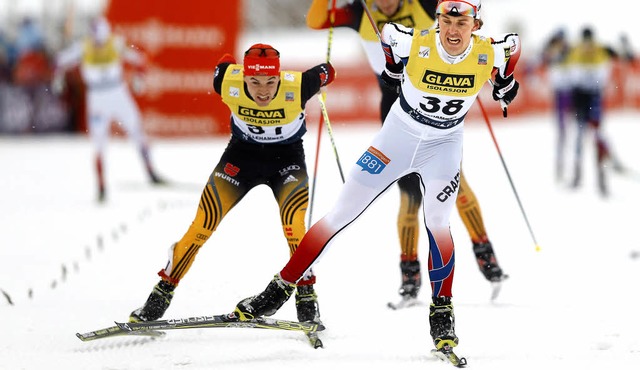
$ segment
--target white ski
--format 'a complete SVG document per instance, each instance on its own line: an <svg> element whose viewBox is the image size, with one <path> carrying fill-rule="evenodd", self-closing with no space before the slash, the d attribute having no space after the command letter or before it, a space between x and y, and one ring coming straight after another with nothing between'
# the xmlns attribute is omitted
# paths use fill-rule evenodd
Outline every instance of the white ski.
<svg viewBox="0 0 640 370"><path fill-rule="evenodd" d="M492 288L491 295L491 301L494 301L498 296L500 292L502 287L502 283L509 277L507 274L503 274L500 278L500 279L495 281L491 281L491 290Z"/></svg>
<svg viewBox="0 0 640 370"><path fill-rule="evenodd" d="M411 297L409 298L404 298L398 302L397 303L389 302L388 302L387 306L391 309L396 310L410 307L419 306L423 306L426 304L416 298Z"/></svg>

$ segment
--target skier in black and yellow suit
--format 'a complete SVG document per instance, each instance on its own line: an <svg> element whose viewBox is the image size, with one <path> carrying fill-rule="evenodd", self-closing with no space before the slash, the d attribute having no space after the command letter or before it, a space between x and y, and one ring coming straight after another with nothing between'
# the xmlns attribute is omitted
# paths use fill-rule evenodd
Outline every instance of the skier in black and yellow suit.
<svg viewBox="0 0 640 370"><path fill-rule="evenodd" d="M169 307L175 288L190 268L199 250L216 229L227 213L255 186L265 184L271 188L279 206L283 232L289 246L290 254L294 253L306 230L304 223L308 200L308 181L302 137L306 132L305 103L333 80L336 72L329 63L320 64L304 72L280 71L279 52L268 44L255 44L248 49L244 57L243 65L236 64L233 57L227 54L219 60L213 79L213 87L231 111L231 139L220 160L214 169L202 193L199 206L194 220L182 238L171 246L169 262L159 273L161 280L154 288L144 305L131 313L130 321L158 320ZM320 321L314 286L315 276L311 270L298 285L296 297L296 306L299 321Z"/></svg>
<svg viewBox="0 0 640 370"><path fill-rule="evenodd" d="M403 299L401 306L414 304L421 285L420 262L418 256L419 212L422 196L419 186L419 180L416 174L409 174L398 181L401 197L397 225L401 251L400 264L402 281L399 292ZM358 32L371 67L378 79L382 95L380 104L381 120L383 123L398 95L396 91L387 87L380 77L385 67L385 59L376 33L363 9L361 1L356 0L336 9L333 18L333 26L351 28ZM460 216L469 234L478 265L485 278L493 282L502 281L506 276L499 266L485 228L479 204L474 193L461 172L460 187L456 205ZM433 26L438 0L365 0L375 24L380 29L387 23L391 22L418 29L427 29ZM306 17L307 26L313 29L324 29L332 26L329 0L313 0Z"/></svg>

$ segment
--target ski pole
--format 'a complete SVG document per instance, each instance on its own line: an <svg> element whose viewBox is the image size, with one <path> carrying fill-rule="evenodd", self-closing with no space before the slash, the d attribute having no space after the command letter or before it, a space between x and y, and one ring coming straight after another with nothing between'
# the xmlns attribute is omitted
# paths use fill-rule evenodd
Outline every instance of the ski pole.
<svg viewBox="0 0 640 370"><path fill-rule="evenodd" d="M529 221L511 176L506 164L495 136L487 113L480 98L478 98L477 101L489 131L505 172L522 214L529 231L531 237L534 243L536 251L540 251L540 247L536 239ZM503 108L503 113L507 111L504 106Z"/></svg>
<svg viewBox="0 0 640 370"><path fill-rule="evenodd" d="M341 179L343 183L345 182L343 173L338 153L337 148L334 141L332 130L328 114L326 107L325 96L326 94L322 93L324 94L318 95L318 97L321 107L322 112L324 119L324 121L327 127L328 132L333 149L339 171Z"/></svg>
<svg viewBox="0 0 640 370"><path fill-rule="evenodd" d="M319 97L321 106L321 112L318 127L314 169L311 190L309 208L308 226L309 228L312 222L313 207L315 196L316 182L318 169L319 155L322 133L323 120L328 115L324 106L324 102L326 99L326 93L323 89L321 93L323 97ZM335 20L335 14L336 0L332 0L332 3L330 13L330 23L328 39L326 60L329 64L330 60L333 36L333 28ZM337 159L341 177L344 184L344 179L339 160L337 156L337 150L333 142L332 131L328 123L328 129Z"/></svg>
<svg viewBox="0 0 640 370"><path fill-rule="evenodd" d="M361 0L361 3L369 21L377 36L380 41L382 42L382 38L380 33L369 10L365 0Z"/></svg>
<svg viewBox="0 0 640 370"><path fill-rule="evenodd" d="M317 137L315 158L311 190L309 205L308 220L308 224L307 228L310 228L312 221L313 206L315 197L316 182L317 176L320 146L321 142L323 122L323 116L322 111L319 117Z"/></svg>
<svg viewBox="0 0 640 370"><path fill-rule="evenodd" d="M326 86L318 97L321 107L322 113L332 146L336 160L342 182L344 183L344 177L337 149L335 143L326 105ZM327 63L331 62L330 61L330 56L333 37L333 28L335 21L335 10L336 0L332 0L332 5L330 13L330 25L328 38L327 57Z"/></svg>

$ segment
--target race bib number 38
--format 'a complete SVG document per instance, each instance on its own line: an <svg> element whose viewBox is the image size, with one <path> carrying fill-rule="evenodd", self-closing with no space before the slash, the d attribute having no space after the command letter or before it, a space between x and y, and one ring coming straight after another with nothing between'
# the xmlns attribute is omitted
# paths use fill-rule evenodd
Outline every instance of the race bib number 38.
<svg viewBox="0 0 640 370"><path fill-rule="evenodd" d="M357 164L363 169L361 170L366 171L372 174L378 174L382 172L386 166L391 160L381 152L372 146L358 159Z"/></svg>

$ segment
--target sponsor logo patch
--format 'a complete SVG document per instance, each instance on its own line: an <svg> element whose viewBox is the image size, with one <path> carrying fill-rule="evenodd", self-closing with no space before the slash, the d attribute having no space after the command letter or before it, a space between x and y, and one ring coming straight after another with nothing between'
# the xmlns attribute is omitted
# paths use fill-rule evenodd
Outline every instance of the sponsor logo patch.
<svg viewBox="0 0 640 370"><path fill-rule="evenodd" d="M450 182L449 185L445 186L441 192L436 196L437 200L444 203L447 199L449 199L452 195L457 194L456 192L459 187L460 181L460 173L458 172Z"/></svg>
<svg viewBox="0 0 640 370"><path fill-rule="evenodd" d="M235 166L230 163L226 163L224 170L225 173L230 176L234 177L239 173L240 169L239 167Z"/></svg>
<svg viewBox="0 0 640 370"><path fill-rule="evenodd" d="M380 151L372 146L370 146L366 152L359 158L356 164L362 168L362 170L370 173L374 175L382 172L386 166L390 163L390 159Z"/></svg>
<svg viewBox="0 0 640 370"><path fill-rule="evenodd" d="M480 54L478 57L478 64L481 65L487 65L488 59L488 58L487 54Z"/></svg>
<svg viewBox="0 0 640 370"><path fill-rule="evenodd" d="M294 101L295 96L294 93L295 92L285 92L285 101Z"/></svg>
<svg viewBox="0 0 640 370"><path fill-rule="evenodd" d="M424 75L422 81L427 84L441 86L446 87L467 88L472 88L475 84L475 75L471 74L467 75L457 74L451 74L436 72L437 71L426 70Z"/></svg>
<svg viewBox="0 0 640 370"><path fill-rule="evenodd" d="M244 117L256 118L261 119L281 119L285 118L285 109L266 110L256 109L239 106L238 109L238 115Z"/></svg>
<svg viewBox="0 0 640 370"><path fill-rule="evenodd" d="M291 182L296 182L298 181L294 176L290 175L284 180L283 185Z"/></svg>

